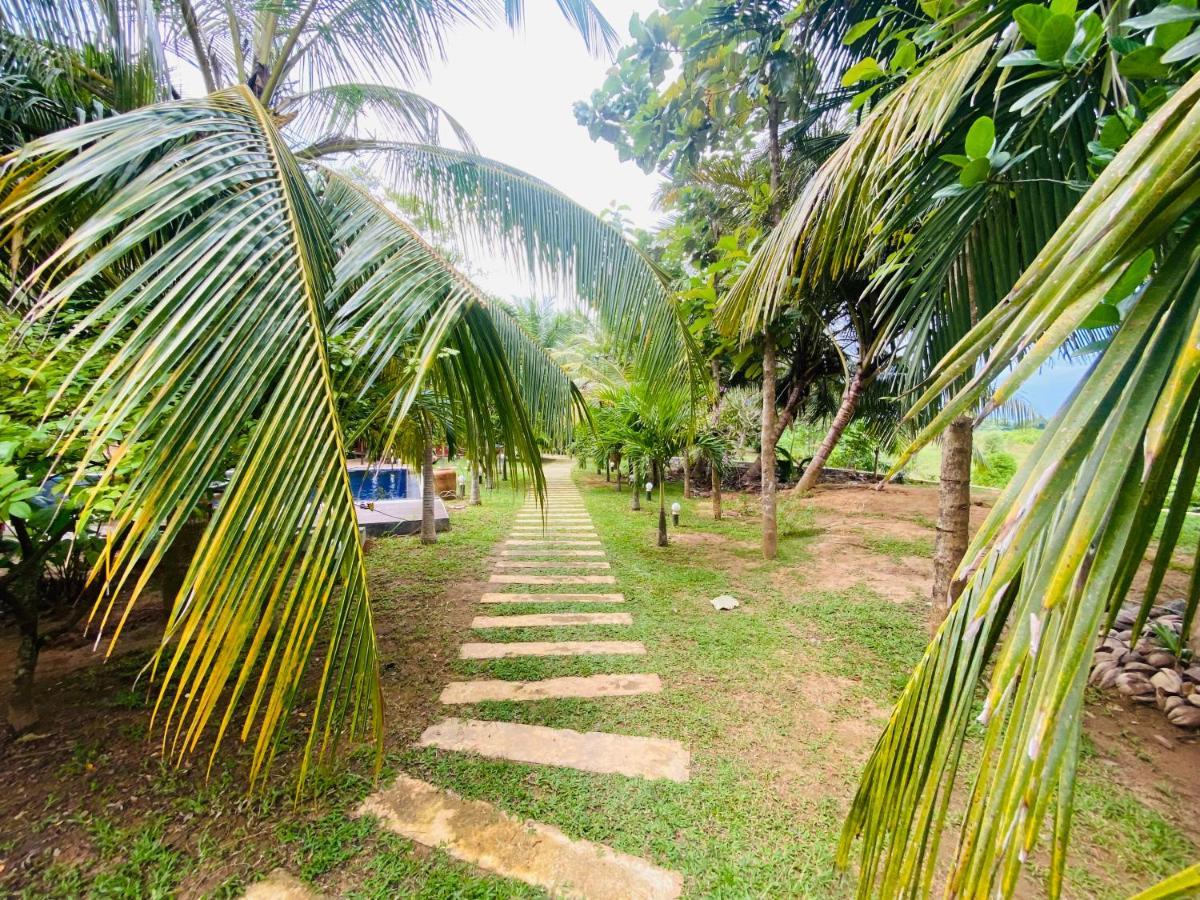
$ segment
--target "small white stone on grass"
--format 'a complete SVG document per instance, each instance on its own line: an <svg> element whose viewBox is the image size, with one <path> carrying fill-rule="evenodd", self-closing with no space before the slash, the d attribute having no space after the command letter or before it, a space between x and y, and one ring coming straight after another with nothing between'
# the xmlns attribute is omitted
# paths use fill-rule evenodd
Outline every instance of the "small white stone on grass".
<svg viewBox="0 0 1200 900"><path fill-rule="evenodd" d="M741 605L738 600L729 595L721 595L714 598L710 601L713 607L718 611L731 610L736 608Z"/></svg>

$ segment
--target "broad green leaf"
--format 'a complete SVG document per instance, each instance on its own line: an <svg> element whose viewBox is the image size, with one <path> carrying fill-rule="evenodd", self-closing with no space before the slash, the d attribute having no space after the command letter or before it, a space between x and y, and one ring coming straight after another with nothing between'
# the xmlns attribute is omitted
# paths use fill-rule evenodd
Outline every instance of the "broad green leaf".
<svg viewBox="0 0 1200 900"><path fill-rule="evenodd" d="M1104 32L1103 20L1094 12L1090 10L1079 17L1077 22L1075 36L1067 56L1067 62L1071 65L1077 65L1093 56L1099 48L1103 40Z"/></svg>
<svg viewBox="0 0 1200 900"><path fill-rule="evenodd" d="M1043 26L1051 16L1050 9L1040 4L1028 3L1017 8L1013 14L1014 19L1023 38L1032 45L1036 45Z"/></svg>
<svg viewBox="0 0 1200 900"><path fill-rule="evenodd" d="M843 76L841 83L843 87L849 87L866 80L870 80L882 77L885 73L877 60L873 57L867 57L849 68Z"/></svg>
<svg viewBox="0 0 1200 900"><path fill-rule="evenodd" d="M1129 131L1121 117L1114 114L1104 118L1098 137L1100 144L1106 148L1113 150L1119 149L1129 137Z"/></svg>
<svg viewBox="0 0 1200 900"><path fill-rule="evenodd" d="M1077 0L1051 0L1050 5L1050 12L1055 15L1061 15L1070 17L1074 17L1077 11Z"/></svg>
<svg viewBox="0 0 1200 900"><path fill-rule="evenodd" d="M1164 78L1169 72L1168 67L1162 63L1163 52L1162 48L1151 46L1144 46L1127 55L1122 56L1118 64L1118 71L1127 78L1136 79L1153 79Z"/></svg>
<svg viewBox="0 0 1200 900"><path fill-rule="evenodd" d="M1070 48L1075 36L1075 23L1072 15L1057 13L1048 18L1040 30L1036 46L1037 57L1043 62L1050 63L1061 61Z"/></svg>
<svg viewBox="0 0 1200 900"><path fill-rule="evenodd" d="M868 34L876 25L879 21L879 17L874 17L856 23L848 30L843 40L843 44L847 46L852 45Z"/></svg>
<svg viewBox="0 0 1200 900"><path fill-rule="evenodd" d="M995 127L994 122L990 116L982 116L974 121L966 136L965 143L965 153L972 160L988 157L995 144Z"/></svg>
<svg viewBox="0 0 1200 900"><path fill-rule="evenodd" d="M906 40L901 42L891 59L889 67L890 71L895 72L903 72L908 70L915 66L917 59L917 54L916 45L911 41Z"/></svg>
<svg viewBox="0 0 1200 900"><path fill-rule="evenodd" d="M1152 248L1144 252L1131 263L1105 296L1105 302L1112 304L1117 304L1129 297L1135 290L1143 284L1150 273L1155 261L1156 255Z"/></svg>
<svg viewBox="0 0 1200 900"><path fill-rule="evenodd" d="M964 187L970 187L983 181L987 178L991 170L990 160L986 157L972 159L961 171L959 178L960 184Z"/></svg>
<svg viewBox="0 0 1200 900"><path fill-rule="evenodd" d="M1081 323L1079 327L1087 330L1105 327L1114 327L1120 324L1120 313L1116 307L1107 303L1099 303Z"/></svg>

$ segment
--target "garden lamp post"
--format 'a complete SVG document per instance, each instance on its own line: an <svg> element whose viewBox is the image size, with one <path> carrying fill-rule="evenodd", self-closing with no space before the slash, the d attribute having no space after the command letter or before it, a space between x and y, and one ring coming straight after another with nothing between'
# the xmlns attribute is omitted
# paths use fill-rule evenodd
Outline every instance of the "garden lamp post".
<svg viewBox="0 0 1200 900"><path fill-rule="evenodd" d="M681 506L679 502L673 502L671 506L672 521L674 526L678 526L681 510Z"/></svg>
<svg viewBox="0 0 1200 900"><path fill-rule="evenodd" d="M646 496L647 501L652 500L653 482L648 480L645 484Z"/></svg>

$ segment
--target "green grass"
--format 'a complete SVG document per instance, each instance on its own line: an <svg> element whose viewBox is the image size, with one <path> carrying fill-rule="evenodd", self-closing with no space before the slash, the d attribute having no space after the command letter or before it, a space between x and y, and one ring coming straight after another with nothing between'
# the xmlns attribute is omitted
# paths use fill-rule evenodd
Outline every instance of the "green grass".
<svg viewBox="0 0 1200 900"><path fill-rule="evenodd" d="M872 551L896 560L901 560L912 557L925 558L933 558L933 539L906 539L888 535L871 534L864 537L864 545Z"/></svg>
<svg viewBox="0 0 1200 900"><path fill-rule="evenodd" d="M682 524L666 549L655 546L657 505L630 513L628 493L594 481L583 494L635 623L628 628L587 629L588 637L640 640L649 648L646 657L537 658L456 662L459 676L528 679L606 672L657 672L665 681L663 694L615 699L476 704L455 710L457 715L557 727L679 739L692 753L692 777L685 785L510 763L430 750L412 750L399 759L403 769L472 798L488 800L515 814L556 825L572 836L600 842L683 873L688 897L784 896L841 897L851 890L832 867L844 807L853 793L864 754L926 644L923 604L889 602L869 591L821 592L804 589L804 566L819 565L813 539L821 533L808 514L788 512L778 562L761 561L757 519L711 521L706 500L683 500L673 487L667 499L683 504ZM1092 894L1133 887L1186 860L1187 839L1127 792L1102 780L1103 772L1083 767L1077 846L1072 882ZM568 639L581 631L562 628L480 633L486 640ZM872 548L888 555L929 556L929 542L880 539ZM707 601L726 592L743 602L736 611L716 613ZM1142 841L1160 855L1151 863L1133 864ZM1097 846L1117 861L1096 871L1090 861ZM1117 814L1126 830L1100 825L1102 817ZM579 608L538 605L509 612Z"/></svg>
<svg viewBox="0 0 1200 900"><path fill-rule="evenodd" d="M707 500L683 500L673 484L666 501L682 503L682 523L666 548L656 547L657 502L630 513L629 495L601 482L582 491L626 604L622 607L532 604L485 610L495 614L581 609L625 610L633 614L632 627L468 631L445 623L448 593L484 574L484 560L507 531L521 499L501 486L478 508L453 513L454 527L430 548L409 537L374 540L366 557L380 635L385 692L410 690L413 672L387 663L430 645L447 661L463 640L614 638L643 641L647 656L452 661L452 676L530 679L609 672L654 672L664 679L663 694L618 698L485 703L455 708L456 716L678 739L692 752L691 779L682 784L519 764L411 747L412 738L444 712L430 702L406 721L390 720L383 783L399 770L538 821L683 873L686 897L849 896L854 884L834 873L833 855L844 813L870 745L927 642L923 602L892 603L865 588L831 593L806 587L806 573L823 564L816 545L822 530L807 507L793 504L781 512L779 560L762 561L757 517L711 521ZM338 770L315 773L307 800L294 804L288 782L276 779L265 794L247 799L235 765L222 759L207 784L163 767L148 784L161 814L131 823L91 812L76 821L94 851L88 860L47 866L31 896L164 896L182 890L230 898L280 864L330 894L354 897L495 898L542 896L538 892L396 838L351 813L370 789L369 754L359 750ZM1117 783L1092 752L1082 760L1069 895L1116 896L1144 886L1196 856L1184 834ZM94 779L90 767L105 764L105 747L81 739L63 760L71 779ZM868 537L870 549L892 557L926 556L929 542ZM732 612L716 612L708 600L729 593L743 604ZM420 689L436 697L443 676ZM305 737L299 730L285 739L285 751ZM728 507L749 509L753 502L731 498ZM521 590L552 593L562 588L533 586Z"/></svg>

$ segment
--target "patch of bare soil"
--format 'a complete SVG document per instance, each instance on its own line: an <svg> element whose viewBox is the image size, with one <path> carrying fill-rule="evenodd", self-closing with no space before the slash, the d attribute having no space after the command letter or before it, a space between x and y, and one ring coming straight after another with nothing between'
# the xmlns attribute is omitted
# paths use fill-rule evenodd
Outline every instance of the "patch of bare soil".
<svg viewBox="0 0 1200 900"><path fill-rule="evenodd" d="M768 754L766 761L774 766L776 771L775 787L786 801L812 804L833 796L843 814L848 808L860 773L891 711L864 699L854 679L809 673L792 680L789 686L793 693L791 733L805 748L806 753L778 752Z"/></svg>
<svg viewBox="0 0 1200 900"><path fill-rule="evenodd" d="M932 573L932 562L929 556L903 552L906 544L917 545L923 541L932 543L937 512L937 488L895 485L881 491L867 485L820 486L810 498L788 500L815 512L815 524L823 533L812 545L812 558L805 568L802 582L806 589L838 592L864 586L893 602L904 602L927 593ZM988 510L984 505L972 507L972 527L977 528ZM899 548L899 552L888 552L889 545ZM786 579L788 574L782 571L778 577Z"/></svg>

